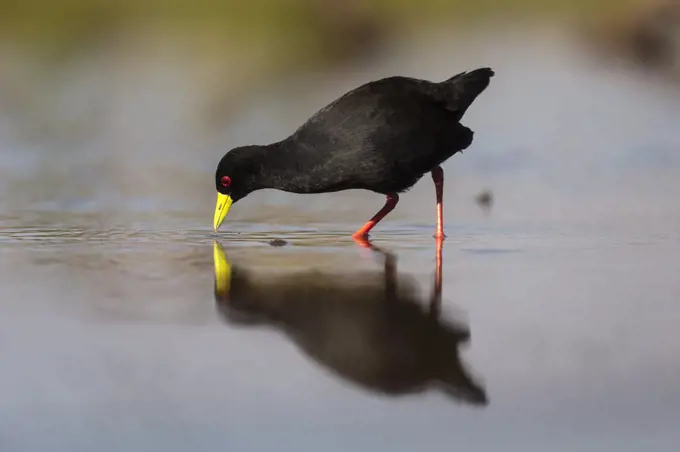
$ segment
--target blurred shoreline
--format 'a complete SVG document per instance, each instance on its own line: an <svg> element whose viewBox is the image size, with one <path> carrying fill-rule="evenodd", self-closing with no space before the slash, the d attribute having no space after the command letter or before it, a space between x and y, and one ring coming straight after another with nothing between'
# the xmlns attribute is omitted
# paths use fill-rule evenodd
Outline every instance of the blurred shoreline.
<svg viewBox="0 0 680 452"><path fill-rule="evenodd" d="M483 1L456 0L445 2L438 0L405 1L311 0L257 0L248 2L203 0L188 2L179 0L138 2L130 0L111 1L67 0L52 1L42 0L1 0L0 37L3 43L0 47L11 50L16 46L23 52L31 52L54 61L67 59L126 41L144 45L140 38L152 39L162 35L161 43L167 45L174 34L176 43L215 58L229 58L235 49L239 49L238 61L267 54L270 71L295 70L301 67L336 63L360 57L382 41L435 28L463 29L496 22L506 25L527 21L539 24L550 22L582 22L586 20L611 20L626 14L637 1L587 0L543 2L532 0Z"/></svg>

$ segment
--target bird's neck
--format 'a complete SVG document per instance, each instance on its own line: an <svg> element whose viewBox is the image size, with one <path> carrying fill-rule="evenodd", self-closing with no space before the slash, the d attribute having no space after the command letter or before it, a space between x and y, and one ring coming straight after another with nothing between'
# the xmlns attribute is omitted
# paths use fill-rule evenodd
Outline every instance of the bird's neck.
<svg viewBox="0 0 680 452"><path fill-rule="evenodd" d="M258 155L254 156L257 160L259 169L258 180L258 189L276 189L289 192L300 193L309 193L313 191L313 168L305 163L309 161L303 157L309 150L300 148L298 144L288 139L260 147Z"/></svg>

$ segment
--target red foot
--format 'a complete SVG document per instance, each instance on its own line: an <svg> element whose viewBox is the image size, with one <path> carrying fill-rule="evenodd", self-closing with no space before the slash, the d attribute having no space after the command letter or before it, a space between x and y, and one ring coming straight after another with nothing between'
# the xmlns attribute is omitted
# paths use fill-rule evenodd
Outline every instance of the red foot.
<svg viewBox="0 0 680 452"><path fill-rule="evenodd" d="M370 230L381 220L390 212L394 209L397 204L399 200L399 196L395 193L396 194L390 194L386 196L386 202L379 212L374 215L366 224L354 233L352 237L356 240L367 240Z"/></svg>
<svg viewBox="0 0 680 452"><path fill-rule="evenodd" d="M372 249L373 245L368 241L368 235L362 235L356 234L352 236L352 237L358 245L364 248Z"/></svg>

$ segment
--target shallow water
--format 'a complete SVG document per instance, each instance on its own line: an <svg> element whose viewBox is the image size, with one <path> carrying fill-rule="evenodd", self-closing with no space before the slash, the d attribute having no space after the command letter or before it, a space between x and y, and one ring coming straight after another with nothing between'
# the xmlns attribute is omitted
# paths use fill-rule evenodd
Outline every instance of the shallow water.
<svg viewBox="0 0 680 452"><path fill-rule="evenodd" d="M470 343L440 342L419 350L411 339L432 331L416 321L427 309L435 268L433 187L427 177L403 198L394 213L374 231L374 244L394 254L400 283L412 278L417 289L404 322L397 309L367 298L365 308L360 278L368 278L367 293L382 281L384 260L380 254L358 247L347 235L383 203L379 196L353 192L309 197L265 191L235 206L218 237L230 264L251 273L264 300L291 307L278 312L266 303L230 320L216 304L211 224L213 203L212 168L220 154L203 142L189 152L192 133L167 117L172 98L159 105L145 131L136 121L115 122L91 143L69 149L18 145L7 140L0 146L0 304L0 444L3 451L52 450L268 450L278 447L301 450L411 450L424 444L464 450L671 450L680 440L676 424L680 414L680 347L677 339L680 250L680 169L677 95L633 72L608 72L583 59L561 39L506 38L502 49L482 37L451 53L472 66L492 61L499 75L465 122L478 132L472 149L447 163L441 322L470 332ZM368 67L320 85L313 96L293 83L233 120L219 146L229 147L250 140L275 139L344 87L383 72L413 73L419 67L436 79L460 65L419 51L417 44ZM427 384L402 395L394 386L427 371L409 359L379 380L383 385L362 385L338 369L374 369L414 347L425 357L444 343L488 401L480 405ZM496 197L489 213L475 205L473 195L488 185ZM143 102L131 97L118 100L121 117ZM283 297L288 286L307 291L305 296ZM348 305L328 304L347 289ZM314 297L336 311L319 310ZM270 246L273 239L286 240L286 247ZM297 100L283 115L283 101ZM384 335L372 336L377 324Z"/></svg>

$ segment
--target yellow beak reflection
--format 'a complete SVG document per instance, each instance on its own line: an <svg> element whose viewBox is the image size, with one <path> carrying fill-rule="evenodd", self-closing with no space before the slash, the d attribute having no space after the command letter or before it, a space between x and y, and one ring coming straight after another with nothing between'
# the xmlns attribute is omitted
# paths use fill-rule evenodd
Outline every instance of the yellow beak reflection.
<svg viewBox="0 0 680 452"><path fill-rule="evenodd" d="M218 192L217 197L216 205L214 215L214 220L213 227L215 232L216 232L224 220L232 204L232 198L228 195L222 194Z"/></svg>
<svg viewBox="0 0 680 452"><path fill-rule="evenodd" d="M214 261L215 283L215 296L221 298L225 298L228 294L230 286L231 276L231 266L227 259L222 247L218 242L214 242Z"/></svg>

